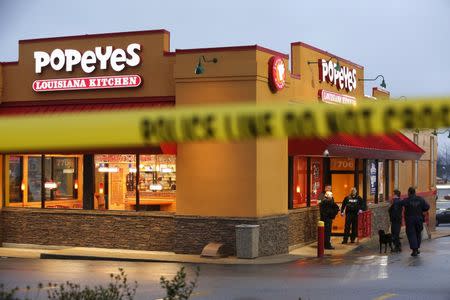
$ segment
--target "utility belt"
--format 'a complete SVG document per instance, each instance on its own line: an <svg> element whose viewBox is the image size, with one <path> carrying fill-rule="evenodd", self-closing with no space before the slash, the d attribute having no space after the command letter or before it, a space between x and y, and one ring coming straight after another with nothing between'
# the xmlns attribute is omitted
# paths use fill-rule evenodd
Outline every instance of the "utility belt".
<svg viewBox="0 0 450 300"><path fill-rule="evenodd" d="M357 214L359 210L358 208L349 208L347 205L346 210L346 214Z"/></svg>

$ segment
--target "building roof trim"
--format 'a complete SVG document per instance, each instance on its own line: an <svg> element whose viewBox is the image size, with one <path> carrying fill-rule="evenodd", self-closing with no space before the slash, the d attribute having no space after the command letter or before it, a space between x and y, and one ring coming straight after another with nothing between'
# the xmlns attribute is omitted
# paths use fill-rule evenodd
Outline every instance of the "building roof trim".
<svg viewBox="0 0 450 300"><path fill-rule="evenodd" d="M217 47L203 48L181 49L176 49L176 53L183 54L193 53L210 52L236 51L248 51L255 50L260 51L274 55L279 56L280 56L285 59L289 59L289 55L284 53L279 52L274 50L257 45L245 45L241 46L235 46Z"/></svg>
<svg viewBox="0 0 450 300"><path fill-rule="evenodd" d="M298 45L309 49L315 51L319 52L325 55L336 58L337 59L342 62L353 65L355 67L359 68L364 69L364 67L347 59L341 58L343 57L338 56L326 51L316 47L303 42L293 42L290 47Z"/></svg>
<svg viewBox="0 0 450 300"><path fill-rule="evenodd" d="M11 61L7 62L0 62L0 65L14 65L19 63L19 61Z"/></svg>
<svg viewBox="0 0 450 300"><path fill-rule="evenodd" d="M121 36L128 35L152 34L165 34L165 33L170 35L170 32L164 29L158 29L156 30L152 30L130 31L125 32L103 33L92 34L78 35L67 36L55 37L51 37L41 38L29 39L19 40L19 44L23 43L36 42L50 41L67 40L73 39L96 38L100 38Z"/></svg>

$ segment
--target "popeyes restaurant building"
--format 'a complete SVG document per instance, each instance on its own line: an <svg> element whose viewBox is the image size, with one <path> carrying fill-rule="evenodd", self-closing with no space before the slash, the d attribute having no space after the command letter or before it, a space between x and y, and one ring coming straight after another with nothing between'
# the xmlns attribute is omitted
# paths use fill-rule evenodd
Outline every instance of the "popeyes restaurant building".
<svg viewBox="0 0 450 300"><path fill-rule="evenodd" d="M0 193L2 201L0 239L3 243L97 247L168 251L199 254L209 242L223 243L225 252L231 255L236 253L235 226L241 224L259 224L259 256L282 254L298 246L315 240L318 217L318 197L325 185L331 184L336 201L340 203L354 185L366 201L366 209L372 211L372 231L388 227L387 208L394 188L399 188L404 194L411 185L434 206L436 139L429 130L419 130L382 136L358 137L339 135L324 139L262 139L239 142L192 142L145 147L126 145L121 149L100 148L88 150L2 153L0 163ZM118 110L206 105L224 103L289 103L296 105L313 101L320 105L358 105L358 101L389 101L389 91L374 86L371 96L364 96L364 67L301 42L292 43L290 56L257 45L217 48L170 50L170 33L164 30L146 31L25 40L19 41L19 61L0 63L0 117L28 116ZM343 221L339 216L332 230L337 234L342 233ZM434 215L430 216L430 225L434 226ZM18 137L26 145L27 137Z"/></svg>

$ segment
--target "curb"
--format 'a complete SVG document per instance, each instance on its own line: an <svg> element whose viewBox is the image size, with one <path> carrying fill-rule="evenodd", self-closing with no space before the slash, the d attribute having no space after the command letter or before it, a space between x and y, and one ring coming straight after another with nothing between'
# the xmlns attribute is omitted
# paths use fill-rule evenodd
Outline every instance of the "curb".
<svg viewBox="0 0 450 300"><path fill-rule="evenodd" d="M98 256L75 255L56 254L44 253L41 253L40 258L41 259L53 259L76 260L86 260L109 261L117 261L140 262L169 262L173 263L180 262L184 263L186 262L179 261L175 261L159 259L151 259L129 258L110 257Z"/></svg>
<svg viewBox="0 0 450 300"><path fill-rule="evenodd" d="M227 261L211 260L207 261L206 259L199 258L199 260L186 260L180 259L176 260L172 260L156 258L141 258L119 257L100 256L90 255L62 254L44 253L40 253L40 259L51 259L74 260L112 261L135 262L150 262L173 263L196 264L206 264L229 265L260 265L283 264L292 262L303 259L307 259L304 257L293 255L286 255L286 258L280 259L273 259L266 261L244 260L246 261Z"/></svg>

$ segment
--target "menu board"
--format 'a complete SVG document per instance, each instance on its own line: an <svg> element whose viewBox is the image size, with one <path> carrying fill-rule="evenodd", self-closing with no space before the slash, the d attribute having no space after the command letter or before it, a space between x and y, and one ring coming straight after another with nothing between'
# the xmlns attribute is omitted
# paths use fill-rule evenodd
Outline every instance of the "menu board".
<svg viewBox="0 0 450 300"><path fill-rule="evenodd" d="M311 199L318 199L318 195L322 192L322 159L320 158L312 158L311 161Z"/></svg>
<svg viewBox="0 0 450 300"><path fill-rule="evenodd" d="M376 162L374 161L370 161L369 164L369 170L370 188L370 195L374 195L376 194L377 184L377 169Z"/></svg>

